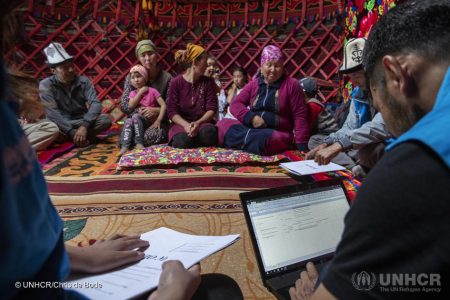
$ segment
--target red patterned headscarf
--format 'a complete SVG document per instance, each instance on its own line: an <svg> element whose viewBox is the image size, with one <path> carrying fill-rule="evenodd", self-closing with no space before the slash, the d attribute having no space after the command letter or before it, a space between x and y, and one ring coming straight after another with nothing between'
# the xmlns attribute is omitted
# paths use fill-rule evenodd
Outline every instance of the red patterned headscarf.
<svg viewBox="0 0 450 300"><path fill-rule="evenodd" d="M263 50L261 56L261 66L263 66L266 62L271 61L282 61L283 59L283 55L280 49L276 46L272 45L267 45Z"/></svg>

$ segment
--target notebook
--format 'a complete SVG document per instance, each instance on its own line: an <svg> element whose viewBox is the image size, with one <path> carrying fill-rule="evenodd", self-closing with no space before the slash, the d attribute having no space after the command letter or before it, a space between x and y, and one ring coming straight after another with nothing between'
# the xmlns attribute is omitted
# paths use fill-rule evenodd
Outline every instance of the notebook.
<svg viewBox="0 0 450 300"><path fill-rule="evenodd" d="M299 277L301 271L305 269L307 262L312 261L319 267L331 258L340 239L344 228L344 217L348 210L350 205L349 199L341 180L327 180L308 184L300 184L276 188L241 193L240 197L263 283L278 299L290 299L288 291Z"/></svg>
<svg viewBox="0 0 450 300"><path fill-rule="evenodd" d="M345 170L346 168L337 164L331 162L326 165L321 165L317 164L314 160L303 160L305 161L300 161L284 163L281 163L280 166L281 167L294 174L299 176L303 175L307 175L325 172L337 171L341 170Z"/></svg>

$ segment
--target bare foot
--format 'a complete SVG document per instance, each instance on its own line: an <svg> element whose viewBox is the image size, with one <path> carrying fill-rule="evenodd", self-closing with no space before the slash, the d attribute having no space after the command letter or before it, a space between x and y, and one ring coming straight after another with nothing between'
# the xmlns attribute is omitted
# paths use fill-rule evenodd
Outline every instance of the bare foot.
<svg viewBox="0 0 450 300"><path fill-rule="evenodd" d="M116 157L120 157L128 151L128 148L126 147L122 147L120 151L116 154Z"/></svg>
<svg viewBox="0 0 450 300"><path fill-rule="evenodd" d="M143 144L138 143L137 145L136 143L135 149L144 149L145 148Z"/></svg>

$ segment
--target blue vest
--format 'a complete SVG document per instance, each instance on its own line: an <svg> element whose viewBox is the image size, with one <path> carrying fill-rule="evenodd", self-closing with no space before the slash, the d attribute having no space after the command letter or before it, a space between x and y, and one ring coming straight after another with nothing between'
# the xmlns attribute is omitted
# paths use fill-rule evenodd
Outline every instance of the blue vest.
<svg viewBox="0 0 450 300"><path fill-rule="evenodd" d="M446 164L449 169L450 167L450 68L449 68L438 93L433 109L411 128L386 148L387 152L399 144L408 141L418 141L426 145L434 151Z"/></svg>

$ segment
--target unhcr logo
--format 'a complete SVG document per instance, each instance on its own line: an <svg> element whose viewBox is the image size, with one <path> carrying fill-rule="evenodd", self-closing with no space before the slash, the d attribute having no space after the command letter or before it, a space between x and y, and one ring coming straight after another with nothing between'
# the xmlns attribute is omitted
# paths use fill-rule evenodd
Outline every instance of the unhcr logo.
<svg viewBox="0 0 450 300"><path fill-rule="evenodd" d="M363 271L361 272L357 272L353 273L352 278L352 283L354 287L358 290L363 291L368 291L370 290L375 286L376 282L376 277L374 273L370 272Z"/></svg>
<svg viewBox="0 0 450 300"><path fill-rule="evenodd" d="M372 272L363 271L359 272L352 273L352 283L355 289L362 291L371 291L377 283L381 292L388 292L429 293L441 293L441 275L437 273L392 273L381 273L377 276Z"/></svg>

